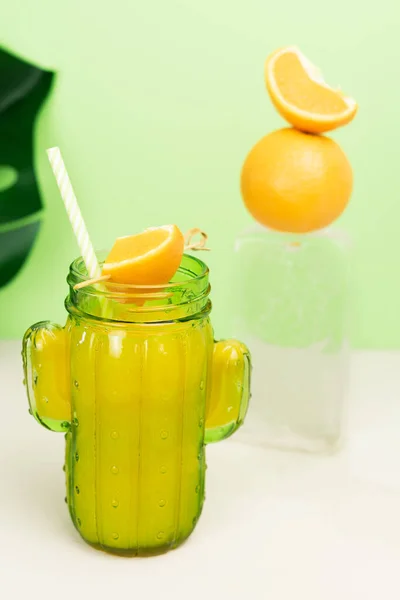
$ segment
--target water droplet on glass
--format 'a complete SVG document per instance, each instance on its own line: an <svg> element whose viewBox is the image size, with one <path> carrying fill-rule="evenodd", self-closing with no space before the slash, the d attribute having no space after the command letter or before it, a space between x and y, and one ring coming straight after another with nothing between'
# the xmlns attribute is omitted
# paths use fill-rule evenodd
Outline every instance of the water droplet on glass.
<svg viewBox="0 0 400 600"><path fill-rule="evenodd" d="M78 419L75 417L72 422L75 427L78 427L79 423Z"/></svg>
<svg viewBox="0 0 400 600"><path fill-rule="evenodd" d="M80 518L77 518L77 523L79 527L81 526L81 522Z"/></svg>
<svg viewBox="0 0 400 600"><path fill-rule="evenodd" d="M115 465L114 464L111 468L111 472L115 475L117 475L119 472L119 468Z"/></svg>
<svg viewBox="0 0 400 600"><path fill-rule="evenodd" d="M64 501L67 505L68 500L67 502L67 497L66 498L65 496Z"/></svg>
<svg viewBox="0 0 400 600"><path fill-rule="evenodd" d="M167 439L168 437L168 431L164 430L161 430L160 435L161 439Z"/></svg>
<svg viewBox="0 0 400 600"><path fill-rule="evenodd" d="M49 401L47 397L43 397L43 401L47 404Z"/></svg>
<svg viewBox="0 0 400 600"><path fill-rule="evenodd" d="M119 501L117 499L113 499L111 505L112 503L112 507L114 508L118 508L119 504Z"/></svg>
<svg viewBox="0 0 400 600"><path fill-rule="evenodd" d="M204 419L201 418L199 421L199 427L202 428L204 424Z"/></svg>
<svg viewBox="0 0 400 600"><path fill-rule="evenodd" d="M205 385L203 379L200 383L200 390L204 390Z"/></svg>
<svg viewBox="0 0 400 600"><path fill-rule="evenodd" d="M77 451L75 454L75 461L78 462L79 460L79 454Z"/></svg>
<svg viewBox="0 0 400 600"><path fill-rule="evenodd" d="M161 499L158 504L159 504L160 507L164 507L166 505L166 501L163 499Z"/></svg>
<svg viewBox="0 0 400 600"><path fill-rule="evenodd" d="M164 535L164 531L160 531L156 534L158 535L156 536L158 540L159 540L163 539Z"/></svg>
<svg viewBox="0 0 400 600"><path fill-rule="evenodd" d="M30 408L29 407L28 411L30 415L33 415L32 409Z"/></svg>
<svg viewBox="0 0 400 600"><path fill-rule="evenodd" d="M36 386L38 381L38 375L36 371L34 371L33 374L33 382L34 386Z"/></svg>
<svg viewBox="0 0 400 600"><path fill-rule="evenodd" d="M22 382L23 385L26 386L26 379L24 378Z"/></svg>
<svg viewBox="0 0 400 600"><path fill-rule="evenodd" d="M166 465L165 467L164 465L160 467L160 472L163 474L167 473L167 470Z"/></svg>
<svg viewBox="0 0 400 600"><path fill-rule="evenodd" d="M62 469L65 473L66 469L66 465L64 464L62 468Z"/></svg>
<svg viewBox="0 0 400 600"><path fill-rule="evenodd" d="M76 495L77 493L79 495L80 494L80 490L78 486L75 486Z"/></svg>
<svg viewBox="0 0 400 600"><path fill-rule="evenodd" d="M119 438L119 434L118 431L114 430L113 430L110 435L112 439L117 439Z"/></svg>
<svg viewBox="0 0 400 600"><path fill-rule="evenodd" d="M74 384L75 388L79 388L79 382L76 380L74 380Z"/></svg>
<svg viewBox="0 0 400 600"><path fill-rule="evenodd" d="M198 484L195 488L195 493L198 494L199 493L200 487Z"/></svg>
<svg viewBox="0 0 400 600"><path fill-rule="evenodd" d="M112 537L114 540L118 540L119 538L119 534L117 532L113 532L115 533L112 533Z"/></svg>

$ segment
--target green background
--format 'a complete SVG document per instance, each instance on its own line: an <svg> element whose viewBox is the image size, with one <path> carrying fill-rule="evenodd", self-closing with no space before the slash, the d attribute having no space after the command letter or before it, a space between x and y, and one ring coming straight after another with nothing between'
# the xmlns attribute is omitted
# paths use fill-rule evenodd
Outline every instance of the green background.
<svg viewBox="0 0 400 600"><path fill-rule="evenodd" d="M361 347L396 347L400 345L400 307L398 223L400 218L398 144L400 87L398 75L398 6L395 0L371 4L341 0L328 6L319 0L282 2L215 0L149 0L145 2L77 0L4 0L0 6L0 42L4 47L42 67L58 72L53 92L37 121L35 140L36 169L45 207L43 225L29 260L17 278L0 293L0 337L18 337L30 323L43 319L64 320L65 279L70 261L78 251L44 151L48 146L60 145L96 248L108 248L115 238L150 226L175 222L184 230L196 226L208 231L213 251L206 258L212 270L214 321L217 335L229 335L229 291L239 284L228 275L235 236L252 223L241 202L238 182L242 160L255 142L266 133L285 124L272 108L264 88L263 69L265 57L278 46L296 43L323 71L328 82L340 86L359 101L360 109L355 122L333 134L347 154L355 170L355 187L351 205L340 221L355 241L353 281L356 294L352 325L352 342Z"/></svg>

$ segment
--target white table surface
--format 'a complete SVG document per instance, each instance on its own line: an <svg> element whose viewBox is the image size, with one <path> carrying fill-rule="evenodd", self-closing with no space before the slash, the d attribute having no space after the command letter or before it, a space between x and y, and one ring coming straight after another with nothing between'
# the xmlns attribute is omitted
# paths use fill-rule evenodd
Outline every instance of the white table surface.
<svg viewBox="0 0 400 600"><path fill-rule="evenodd" d="M19 342L0 342L0 396L2 423L0 441L0 598L6 600L28 597L67 599L163 599L337 600L400 600L400 353L358 353L353 356L349 444L342 453L333 457L316 457L248 447L232 440L208 447L207 498L201 519L190 539L180 548L161 557L142 559L113 557L92 549L81 540L70 522L64 501L63 436L42 429L29 415L22 380Z"/></svg>

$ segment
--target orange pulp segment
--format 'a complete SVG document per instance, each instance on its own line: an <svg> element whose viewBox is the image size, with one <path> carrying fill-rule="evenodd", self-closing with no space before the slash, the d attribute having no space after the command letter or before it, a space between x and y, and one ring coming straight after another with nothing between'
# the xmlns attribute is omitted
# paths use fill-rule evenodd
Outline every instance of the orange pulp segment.
<svg viewBox="0 0 400 600"><path fill-rule="evenodd" d="M165 226L149 228L139 234L118 238L103 265L102 274L111 276L109 281L114 283L135 284L140 285L167 284L179 268L182 259L184 248L184 237L177 225L167 225Z"/></svg>
<svg viewBox="0 0 400 600"><path fill-rule="evenodd" d="M265 80L268 92L274 105L283 118L296 128L302 131L310 133L320 133L332 130L349 122L354 118L358 108L356 102L351 98L346 96L339 90L335 90L326 84L317 68L295 47L285 47L274 52L268 57L265 66Z"/></svg>

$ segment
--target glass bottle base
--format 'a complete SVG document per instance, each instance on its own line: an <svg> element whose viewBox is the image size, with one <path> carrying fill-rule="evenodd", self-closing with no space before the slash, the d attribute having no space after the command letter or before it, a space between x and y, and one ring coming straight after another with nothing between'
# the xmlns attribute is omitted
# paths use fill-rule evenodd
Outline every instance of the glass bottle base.
<svg viewBox="0 0 400 600"><path fill-rule="evenodd" d="M349 361L348 349L345 345L335 352L324 353L319 347L299 348L281 348L263 343L253 338L248 340L253 353L252 399L251 406L246 422L237 435L237 440L249 444L311 453L330 454L337 452L342 448L347 427L347 406L348 370Z"/></svg>
<svg viewBox="0 0 400 600"><path fill-rule="evenodd" d="M266 426L263 427L263 431L258 433L244 426L237 437L237 441L251 445L280 450L302 452L311 454L332 455L338 452L342 449L344 443L343 438L339 437L322 436L313 438L302 436L291 431L286 427L271 429Z"/></svg>

